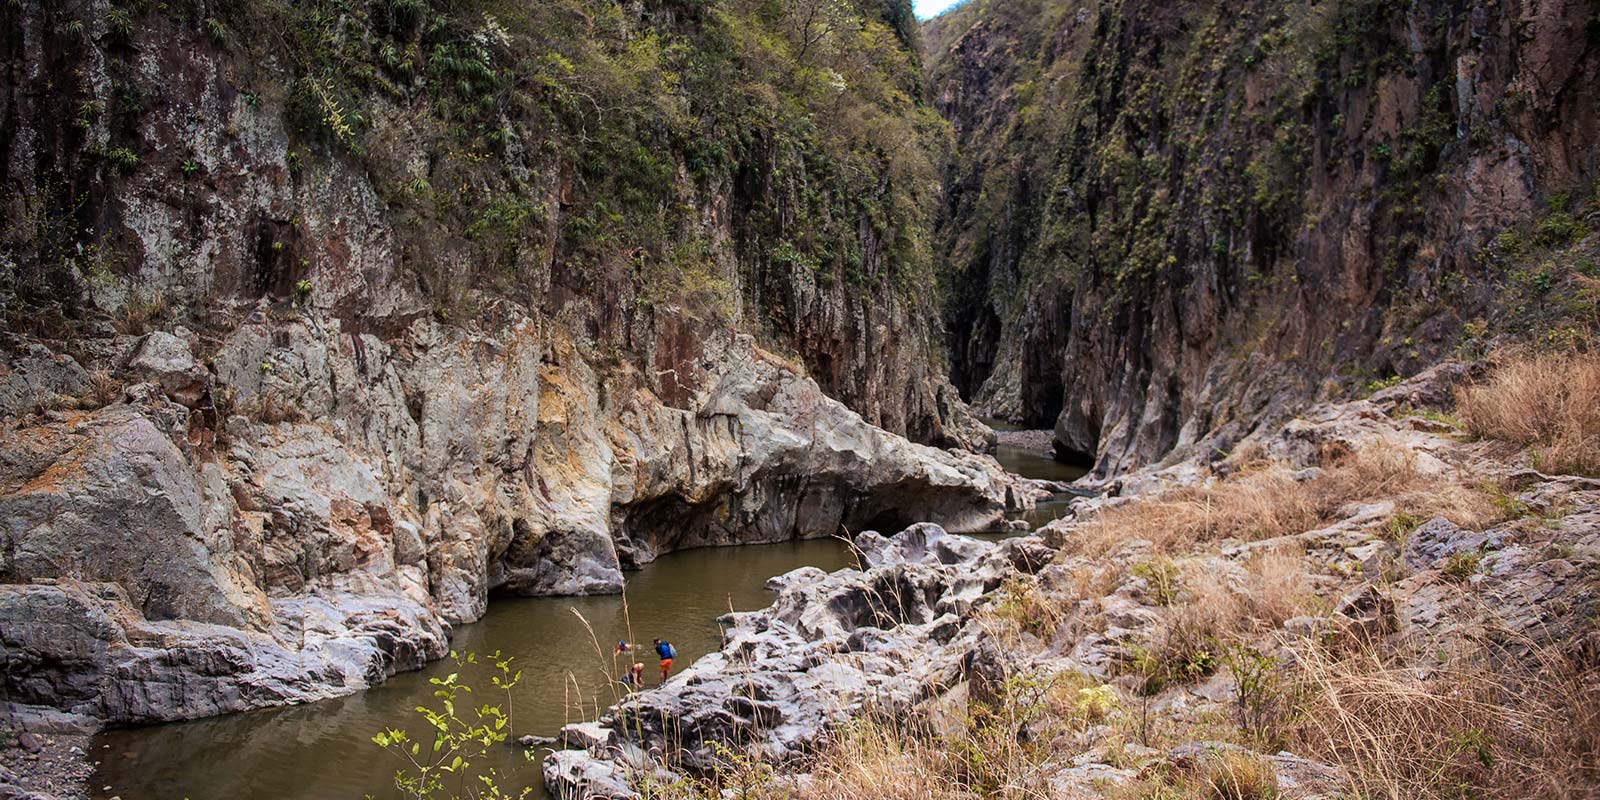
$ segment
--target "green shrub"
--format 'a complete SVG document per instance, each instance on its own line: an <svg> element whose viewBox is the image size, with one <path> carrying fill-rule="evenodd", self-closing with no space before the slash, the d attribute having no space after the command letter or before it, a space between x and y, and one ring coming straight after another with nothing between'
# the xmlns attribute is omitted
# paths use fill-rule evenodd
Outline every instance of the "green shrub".
<svg viewBox="0 0 1600 800"><path fill-rule="evenodd" d="M123 147L117 147L106 152L105 158L117 171L125 173L130 172L137 168L141 161L140 157L130 149Z"/></svg>
<svg viewBox="0 0 1600 800"><path fill-rule="evenodd" d="M431 678L429 683L439 688L434 691L435 707L418 706L415 711L428 723L424 733L415 738L400 728L388 728L371 737L374 743L398 757L405 765L395 773L394 784L403 796L417 800L465 800L501 800L530 797L533 788L525 786L514 795L499 787L500 776L494 768L480 765L492 748L500 746L512 735L511 690L521 678L521 670L512 670L513 659L495 652L480 662L476 654L450 654L459 669L444 678ZM460 679L461 669L479 667L489 672L491 685L507 693L505 704L469 705L474 689ZM462 789L458 794L447 789L447 780ZM524 750L524 756L532 760L534 751Z"/></svg>
<svg viewBox="0 0 1600 800"><path fill-rule="evenodd" d="M1149 588L1152 600L1156 605L1170 606L1177 600L1179 585L1179 568L1170 558L1159 557L1132 565L1130 572L1136 577L1144 580Z"/></svg>
<svg viewBox="0 0 1600 800"><path fill-rule="evenodd" d="M1384 530L1386 539L1397 547L1403 548L1412 532L1426 520L1422 516L1403 511L1397 511L1386 524Z"/></svg>
<svg viewBox="0 0 1600 800"><path fill-rule="evenodd" d="M1479 573L1483 554L1478 551L1462 551L1450 555L1441 569L1442 574L1456 582L1464 582Z"/></svg>

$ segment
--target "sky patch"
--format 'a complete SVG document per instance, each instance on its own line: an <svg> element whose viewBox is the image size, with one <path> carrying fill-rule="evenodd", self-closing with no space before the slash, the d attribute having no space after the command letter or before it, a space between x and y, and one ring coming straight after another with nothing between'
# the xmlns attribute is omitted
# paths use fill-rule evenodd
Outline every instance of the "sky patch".
<svg viewBox="0 0 1600 800"><path fill-rule="evenodd" d="M916 18L925 20L936 16L951 7L958 4L961 0L914 0L913 5Z"/></svg>

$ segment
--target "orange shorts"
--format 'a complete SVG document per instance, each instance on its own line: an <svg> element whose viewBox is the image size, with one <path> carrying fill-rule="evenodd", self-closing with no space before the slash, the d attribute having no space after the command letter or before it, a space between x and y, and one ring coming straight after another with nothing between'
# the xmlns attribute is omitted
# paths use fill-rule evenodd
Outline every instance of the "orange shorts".
<svg viewBox="0 0 1600 800"><path fill-rule="evenodd" d="M660 668L664 671L671 670L673 663L673 659L670 658L660 659Z"/></svg>

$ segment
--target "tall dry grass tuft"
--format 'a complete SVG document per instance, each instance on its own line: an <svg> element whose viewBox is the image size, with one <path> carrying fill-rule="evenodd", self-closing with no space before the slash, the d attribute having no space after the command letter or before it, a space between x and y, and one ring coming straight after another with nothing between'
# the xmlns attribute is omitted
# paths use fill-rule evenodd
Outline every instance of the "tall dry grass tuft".
<svg viewBox="0 0 1600 800"><path fill-rule="evenodd" d="M1535 352L1519 349L1495 354L1489 376L1460 390L1457 397L1457 414L1471 433L1483 437L1507 441L1535 448L1536 467L1552 472L1600 476L1600 354L1589 352Z"/></svg>
<svg viewBox="0 0 1600 800"><path fill-rule="evenodd" d="M1353 452L1330 454L1315 477L1302 479L1283 465L1251 465L1226 479L1202 486L1184 487L1103 510L1078 525L1079 536L1073 540L1083 554L1102 556L1131 539L1150 540L1156 553L1172 553L1223 539L1253 541L1310 530L1337 520L1342 509L1353 503L1389 499L1406 512L1421 517L1444 516L1465 527L1478 528L1500 519L1492 498L1465 475L1430 473L1419 468L1416 454L1391 445L1375 443Z"/></svg>
<svg viewBox="0 0 1600 800"><path fill-rule="evenodd" d="M1268 467L1240 473L1230 479L1202 487L1186 487L1103 510L1081 525L1082 537L1077 540L1086 555L1104 555L1128 539L1148 539L1157 553L1172 553L1197 543L1228 538L1254 540L1315 527L1320 518L1312 499L1288 469Z"/></svg>
<svg viewBox="0 0 1600 800"><path fill-rule="evenodd" d="M927 731L908 731L887 721L868 717L853 721L839 728L814 763L813 781L801 795L808 800L858 800L863 797L884 800L945 800L966 795L957 776L962 768L952 748L943 746L938 737Z"/></svg>
<svg viewBox="0 0 1600 800"><path fill-rule="evenodd" d="M1356 796L1397 800L1470 797L1575 799L1595 797L1600 790L1600 683L1594 668L1575 663L1552 648L1540 649L1530 662L1461 651L1443 666L1415 666L1369 646L1338 652L1304 647L1294 660L1293 691L1299 699L1292 736L1294 752L1342 766Z"/></svg>
<svg viewBox="0 0 1600 800"><path fill-rule="evenodd" d="M1248 619L1272 628L1280 627L1287 620L1307 613L1313 609L1318 600L1306 572L1304 553L1297 550L1279 549L1256 556L1247 563L1248 583L1243 594L1243 609Z"/></svg>
<svg viewBox="0 0 1600 800"><path fill-rule="evenodd" d="M1200 779L1201 796L1216 800L1274 800L1279 797L1279 787L1276 774L1272 767L1261 758L1252 754L1238 751L1226 751L1211 759Z"/></svg>

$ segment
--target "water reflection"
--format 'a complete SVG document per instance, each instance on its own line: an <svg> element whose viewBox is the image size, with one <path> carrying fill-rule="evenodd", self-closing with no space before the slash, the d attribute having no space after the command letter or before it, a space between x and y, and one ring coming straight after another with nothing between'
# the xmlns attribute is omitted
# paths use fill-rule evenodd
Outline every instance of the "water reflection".
<svg viewBox="0 0 1600 800"><path fill-rule="evenodd" d="M627 598L496 598L484 620L458 629L452 645L459 650L485 653L498 649L517 657L525 675L514 691L515 725L519 734L553 735L565 722L591 718L613 699L611 650L621 637L641 643L647 686L656 682L656 666L647 644L658 635L675 643L683 666L721 645L715 618L730 609L751 610L768 605L767 578L807 564L833 570L850 564L849 548L834 539L771 545L705 549L667 555L631 576ZM187 722L107 732L96 739L93 757L102 761L93 781L93 797L129 800L283 800L350 800L370 794L378 798L395 797L390 779L399 764L369 741L371 734L391 725L419 729L412 707L432 700L429 679L457 669L447 659L419 672L396 676L384 685L340 699ZM538 763L525 761L516 748L506 747L493 762L512 785L540 785Z"/></svg>

